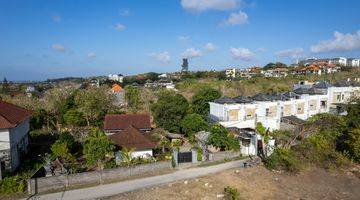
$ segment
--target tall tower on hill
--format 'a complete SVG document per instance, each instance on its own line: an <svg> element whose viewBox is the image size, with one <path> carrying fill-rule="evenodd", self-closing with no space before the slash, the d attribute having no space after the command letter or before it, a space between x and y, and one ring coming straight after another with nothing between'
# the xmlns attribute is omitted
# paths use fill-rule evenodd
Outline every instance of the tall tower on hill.
<svg viewBox="0 0 360 200"><path fill-rule="evenodd" d="M188 59L187 58L183 58L183 64L181 65L182 69L181 71L184 72L188 72L189 68L188 70Z"/></svg>

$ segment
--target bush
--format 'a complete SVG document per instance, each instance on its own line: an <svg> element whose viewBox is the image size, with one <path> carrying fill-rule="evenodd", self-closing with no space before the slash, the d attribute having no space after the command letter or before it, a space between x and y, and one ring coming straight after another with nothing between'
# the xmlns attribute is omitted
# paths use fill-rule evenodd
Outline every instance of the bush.
<svg viewBox="0 0 360 200"><path fill-rule="evenodd" d="M229 134L228 130L222 126L218 124L215 124L211 129L211 133L208 139L208 144L212 145L222 150L233 150L237 151L240 150L240 146L239 142L234 136Z"/></svg>
<svg viewBox="0 0 360 200"><path fill-rule="evenodd" d="M25 191L27 187L27 176L23 175L24 176L17 175L15 176L7 177L1 181L0 182L0 194L6 194L21 193Z"/></svg>
<svg viewBox="0 0 360 200"><path fill-rule="evenodd" d="M203 153L202 154L202 149L200 148L198 149L197 150L197 161L202 161Z"/></svg>
<svg viewBox="0 0 360 200"><path fill-rule="evenodd" d="M187 137L192 138L195 133L199 131L206 130L208 129L208 125L206 121L203 119L201 115L197 114L187 114L181 122L181 129L182 131Z"/></svg>
<svg viewBox="0 0 360 200"><path fill-rule="evenodd" d="M238 200L240 199L240 195L237 189L235 188L233 188L229 186L225 187L224 190L225 196L224 196L226 200Z"/></svg>
<svg viewBox="0 0 360 200"><path fill-rule="evenodd" d="M293 172L297 172L299 171L301 167L300 162L296 156L296 155L291 149L277 148L276 148L272 154L268 157L265 163L267 168L273 170L273 169L282 170Z"/></svg>

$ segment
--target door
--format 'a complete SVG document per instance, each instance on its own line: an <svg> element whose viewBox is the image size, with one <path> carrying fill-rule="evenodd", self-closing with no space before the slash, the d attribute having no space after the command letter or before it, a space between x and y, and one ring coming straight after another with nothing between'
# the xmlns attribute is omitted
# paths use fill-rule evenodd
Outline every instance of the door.
<svg viewBox="0 0 360 200"><path fill-rule="evenodd" d="M178 163L181 163L192 162L192 152L179 152L178 155Z"/></svg>

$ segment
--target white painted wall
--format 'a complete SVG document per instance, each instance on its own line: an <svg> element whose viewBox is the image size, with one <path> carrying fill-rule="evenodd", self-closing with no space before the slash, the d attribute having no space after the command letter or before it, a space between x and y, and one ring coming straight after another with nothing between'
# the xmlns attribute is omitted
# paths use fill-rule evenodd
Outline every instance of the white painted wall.
<svg viewBox="0 0 360 200"><path fill-rule="evenodd" d="M7 129L0 129L0 150L6 150L10 149L10 143L9 130Z"/></svg>
<svg viewBox="0 0 360 200"><path fill-rule="evenodd" d="M14 128L10 129L10 139L11 159L11 170L15 170L20 164L20 156L22 152L26 153L29 141L28 143L29 124L29 120L25 120L25 121L21 123L17 126Z"/></svg>
<svg viewBox="0 0 360 200"><path fill-rule="evenodd" d="M327 94L323 95L301 95L300 99L294 99L287 101L265 102L255 102L247 104L218 104L210 101L210 115L212 119L218 122L225 127L250 128L255 128L256 123L260 122L267 128L271 130L275 130L280 129L280 125L282 109L287 105L291 105L291 114L301 119L305 120L314 115L321 113L325 113L330 111L330 107L333 102L334 97L334 93L341 93L341 101L338 103L345 103L349 101L353 95L360 95L360 87L329 87ZM255 108L256 118L252 119L245 119L245 112L246 108ZM277 112L275 117L270 117L266 116L266 109L272 106L277 106ZM229 121L228 111L238 109L238 121ZM316 101L316 109L312 110L310 108L310 101ZM304 110L301 115L298 111L298 105L304 104ZM326 99L326 107L324 108L321 107L321 101Z"/></svg>
<svg viewBox="0 0 360 200"><path fill-rule="evenodd" d="M152 149L146 149L148 150L135 151L132 153L132 157L135 158L139 157L146 158L151 157L153 156L153 152Z"/></svg>

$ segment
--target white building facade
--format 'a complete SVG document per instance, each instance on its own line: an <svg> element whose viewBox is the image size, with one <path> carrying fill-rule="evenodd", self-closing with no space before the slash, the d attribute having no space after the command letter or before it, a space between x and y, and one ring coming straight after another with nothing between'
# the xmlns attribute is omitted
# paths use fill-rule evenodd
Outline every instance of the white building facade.
<svg viewBox="0 0 360 200"><path fill-rule="evenodd" d="M341 84L329 87L325 89L319 89L315 92L311 89L304 89L309 91L308 93L304 92L300 94L295 93L291 96L285 94L267 95L264 101L254 100L250 102L237 102L236 98L232 99L226 97L213 102L209 102L210 106L210 117L213 122L218 122L223 126L227 128L234 127L242 129L246 128L250 128L254 129L257 123L260 122L271 131L280 129L281 118L288 116L295 116L300 119L305 120L312 116L317 114L330 112L330 108L334 106L338 103L344 103L349 102L352 98L360 96L360 85L351 85Z"/></svg>

